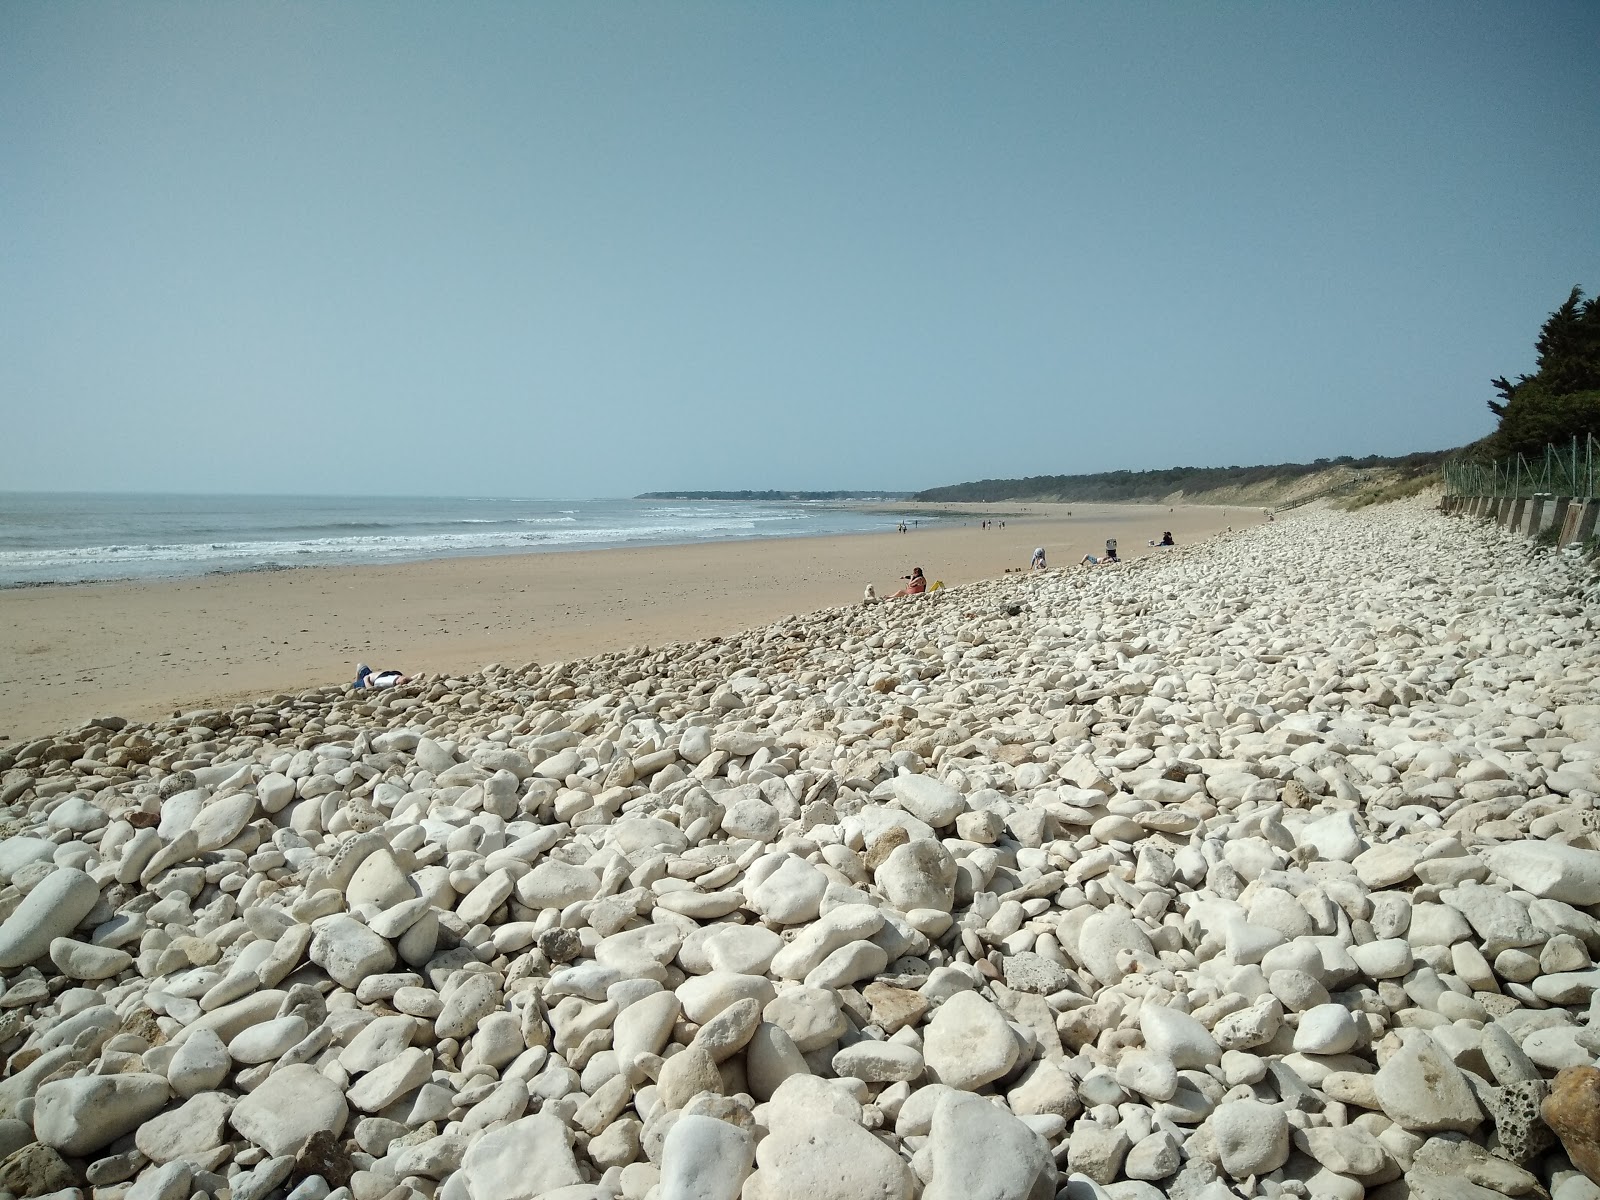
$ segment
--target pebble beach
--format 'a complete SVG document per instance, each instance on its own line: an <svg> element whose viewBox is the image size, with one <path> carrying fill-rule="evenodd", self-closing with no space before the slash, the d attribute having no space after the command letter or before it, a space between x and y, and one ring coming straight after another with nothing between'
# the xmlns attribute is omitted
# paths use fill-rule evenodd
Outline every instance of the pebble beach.
<svg viewBox="0 0 1600 1200"><path fill-rule="evenodd" d="M749 628L567 658L431 672L413 685L367 695L336 683L159 718L111 716L0 747L0 1195L106 1200L1245 1200L1600 1199L1600 647L1600 593L1589 565L1412 500L1347 514L1314 507L1114 566L972 578L922 598L863 604L859 584L828 607Z"/></svg>

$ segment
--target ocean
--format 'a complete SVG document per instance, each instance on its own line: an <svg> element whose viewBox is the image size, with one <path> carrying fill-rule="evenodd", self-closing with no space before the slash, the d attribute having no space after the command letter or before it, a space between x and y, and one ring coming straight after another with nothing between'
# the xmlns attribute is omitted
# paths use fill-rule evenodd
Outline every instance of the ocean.
<svg viewBox="0 0 1600 1200"><path fill-rule="evenodd" d="M829 502L731 502L467 498L236 496L0 492L0 587L100 580L160 578L317 565L383 563L449 557L888 531L901 519L894 513L869 513Z"/></svg>

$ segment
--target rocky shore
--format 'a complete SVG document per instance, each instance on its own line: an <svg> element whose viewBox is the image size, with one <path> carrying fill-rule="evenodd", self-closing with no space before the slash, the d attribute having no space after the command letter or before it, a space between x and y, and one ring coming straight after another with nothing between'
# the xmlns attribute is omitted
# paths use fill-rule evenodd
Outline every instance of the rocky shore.
<svg viewBox="0 0 1600 1200"><path fill-rule="evenodd" d="M1600 597L1583 566L1485 526L1402 504L1355 514L1314 512L1122 567L1006 577L915 599L798 616L736 637L439 679L376 695L326 689L136 726L115 718L0 753L0 1196L92 1195L102 1200L789 1200L1138 1200L1252 1197L1600 1200L1600 841Z"/></svg>

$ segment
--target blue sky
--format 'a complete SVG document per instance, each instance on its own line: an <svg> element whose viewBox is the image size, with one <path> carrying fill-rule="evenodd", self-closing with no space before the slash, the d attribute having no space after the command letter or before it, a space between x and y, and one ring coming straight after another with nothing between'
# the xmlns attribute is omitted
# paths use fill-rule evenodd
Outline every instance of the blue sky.
<svg viewBox="0 0 1600 1200"><path fill-rule="evenodd" d="M0 6L0 410L8 446L0 488L610 496L677 487L923 487L984 477L1296 460L1458 446L1491 430L1489 377L1531 371L1536 328L1575 283L1600 291L1600 5L1573 4L541 3L17 3Z"/></svg>

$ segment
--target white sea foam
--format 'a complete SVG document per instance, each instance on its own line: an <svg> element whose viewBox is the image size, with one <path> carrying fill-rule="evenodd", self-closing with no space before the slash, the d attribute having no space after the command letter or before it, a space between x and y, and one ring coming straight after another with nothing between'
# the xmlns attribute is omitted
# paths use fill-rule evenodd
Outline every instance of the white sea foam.
<svg viewBox="0 0 1600 1200"><path fill-rule="evenodd" d="M278 567L389 562L460 556L865 531L889 526L891 519L843 510L809 511L797 505L726 502L713 504L582 501L580 507L556 508L551 501L390 500L375 498L89 497L65 502L46 495L25 494L21 502L0 500L0 586L237 571ZM543 504L544 511L530 513L524 504Z"/></svg>

